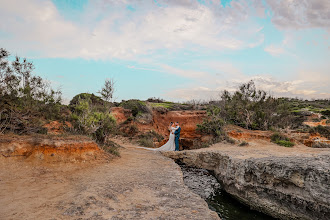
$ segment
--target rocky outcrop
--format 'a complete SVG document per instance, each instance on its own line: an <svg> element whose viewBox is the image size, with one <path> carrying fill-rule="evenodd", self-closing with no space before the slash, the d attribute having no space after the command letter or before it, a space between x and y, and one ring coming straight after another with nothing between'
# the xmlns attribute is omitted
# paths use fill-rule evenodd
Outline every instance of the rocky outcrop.
<svg viewBox="0 0 330 220"><path fill-rule="evenodd" d="M286 149L275 146L270 146L266 148L261 148L253 146L245 148L234 146L222 146L219 144L209 149L203 149L190 151L174 152L167 152L163 154L187 165L214 171L215 175L226 191L238 199L252 208L281 219L318 219L322 220L329 219L330 213L330 152L325 149L313 149L305 147L294 149Z"/></svg>
<svg viewBox="0 0 330 220"><path fill-rule="evenodd" d="M130 110L123 109L122 107L111 107L111 113L116 119L118 123L123 123L124 127L122 129L125 133L129 133L127 131L130 127L130 125L135 125L137 129L141 132L147 132L153 130L165 137L165 141L157 144L160 146L166 142L169 135L168 127L170 122L179 122L182 129L181 136L181 146L188 148L192 148L195 142L201 140L202 135L196 132L197 124L202 123L207 116L206 111L195 110L169 111L162 111L155 109L152 112L150 116L151 120L144 118L136 120L126 121L132 116Z"/></svg>
<svg viewBox="0 0 330 220"><path fill-rule="evenodd" d="M83 136L68 136L64 137L56 136L20 136L14 135L12 136L4 135L0 137L0 158L18 158L26 160L39 161L49 162L68 161L85 161L99 159L103 159L109 156L102 151L95 142L88 138Z"/></svg>

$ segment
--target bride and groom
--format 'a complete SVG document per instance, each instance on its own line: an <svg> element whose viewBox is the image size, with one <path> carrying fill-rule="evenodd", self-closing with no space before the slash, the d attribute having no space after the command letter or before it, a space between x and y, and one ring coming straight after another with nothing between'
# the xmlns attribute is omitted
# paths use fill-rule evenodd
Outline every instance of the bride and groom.
<svg viewBox="0 0 330 220"><path fill-rule="evenodd" d="M179 140L180 136L181 128L178 121L175 123L171 122L168 129L169 129L170 133L169 139L167 143L160 147L155 149L150 148L146 148L142 147L145 149L157 151L179 151Z"/></svg>

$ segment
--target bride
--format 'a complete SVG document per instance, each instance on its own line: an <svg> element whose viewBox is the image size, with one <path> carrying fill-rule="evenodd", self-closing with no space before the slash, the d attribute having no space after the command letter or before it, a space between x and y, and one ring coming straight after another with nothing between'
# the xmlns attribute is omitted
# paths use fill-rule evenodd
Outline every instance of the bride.
<svg viewBox="0 0 330 220"><path fill-rule="evenodd" d="M156 151L175 151L175 136L174 132L178 129L173 122L171 122L168 129L169 129L170 133L169 139L167 143L160 147L155 149L152 148L138 147L141 148Z"/></svg>

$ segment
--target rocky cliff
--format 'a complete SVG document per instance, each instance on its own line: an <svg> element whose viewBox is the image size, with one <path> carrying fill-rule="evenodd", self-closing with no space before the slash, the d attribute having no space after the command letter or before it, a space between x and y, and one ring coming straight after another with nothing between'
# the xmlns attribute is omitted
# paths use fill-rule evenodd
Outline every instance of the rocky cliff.
<svg viewBox="0 0 330 220"><path fill-rule="evenodd" d="M34 161L53 162L63 161L64 162L84 161L100 159L104 159L109 156L102 151L94 141L87 137L81 136L68 136L64 137L58 136L32 136L2 135L0 138L0 154L2 159L9 158L14 158Z"/></svg>
<svg viewBox="0 0 330 220"><path fill-rule="evenodd" d="M314 149L303 146L298 146L293 149L289 149L270 144L264 141L257 144L252 144L248 147L241 147L219 144L215 145L209 149L175 152L166 152L165 155L173 159L184 163L187 165L212 170L226 191L238 199L252 208L263 212L277 218L284 219L329 219L330 213L330 151L326 149Z"/></svg>

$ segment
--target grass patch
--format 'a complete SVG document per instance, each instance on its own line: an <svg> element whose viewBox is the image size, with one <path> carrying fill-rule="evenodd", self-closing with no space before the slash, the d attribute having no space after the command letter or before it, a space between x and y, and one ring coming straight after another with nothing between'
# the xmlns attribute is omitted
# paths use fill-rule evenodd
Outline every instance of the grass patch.
<svg viewBox="0 0 330 220"><path fill-rule="evenodd" d="M150 105L154 108L161 107L165 108L170 109L173 107L174 103L169 102L166 102L162 103L150 103Z"/></svg>
<svg viewBox="0 0 330 220"><path fill-rule="evenodd" d="M293 147L294 145L294 143L290 141L290 139L284 135L283 135L279 133L274 133L271 137L271 142L276 143L278 145L286 147Z"/></svg>
<svg viewBox="0 0 330 220"><path fill-rule="evenodd" d="M153 139L152 138L148 138L144 137L145 138L140 138L138 141L138 143L139 145L145 147L152 148L156 147L154 145Z"/></svg>
<svg viewBox="0 0 330 220"><path fill-rule="evenodd" d="M244 146L248 146L250 144L248 142L244 141L239 144L237 145L241 147Z"/></svg>
<svg viewBox="0 0 330 220"><path fill-rule="evenodd" d="M140 140L141 139L143 138L147 139L151 139L153 140L155 139L159 142L160 142L165 138L162 135L153 130L149 131L143 134L139 135Z"/></svg>
<svg viewBox="0 0 330 220"><path fill-rule="evenodd" d="M99 147L107 153L111 154L115 156L120 157L119 147L120 148L122 147L118 144L110 140L107 140L104 144L100 145L101 146Z"/></svg>

